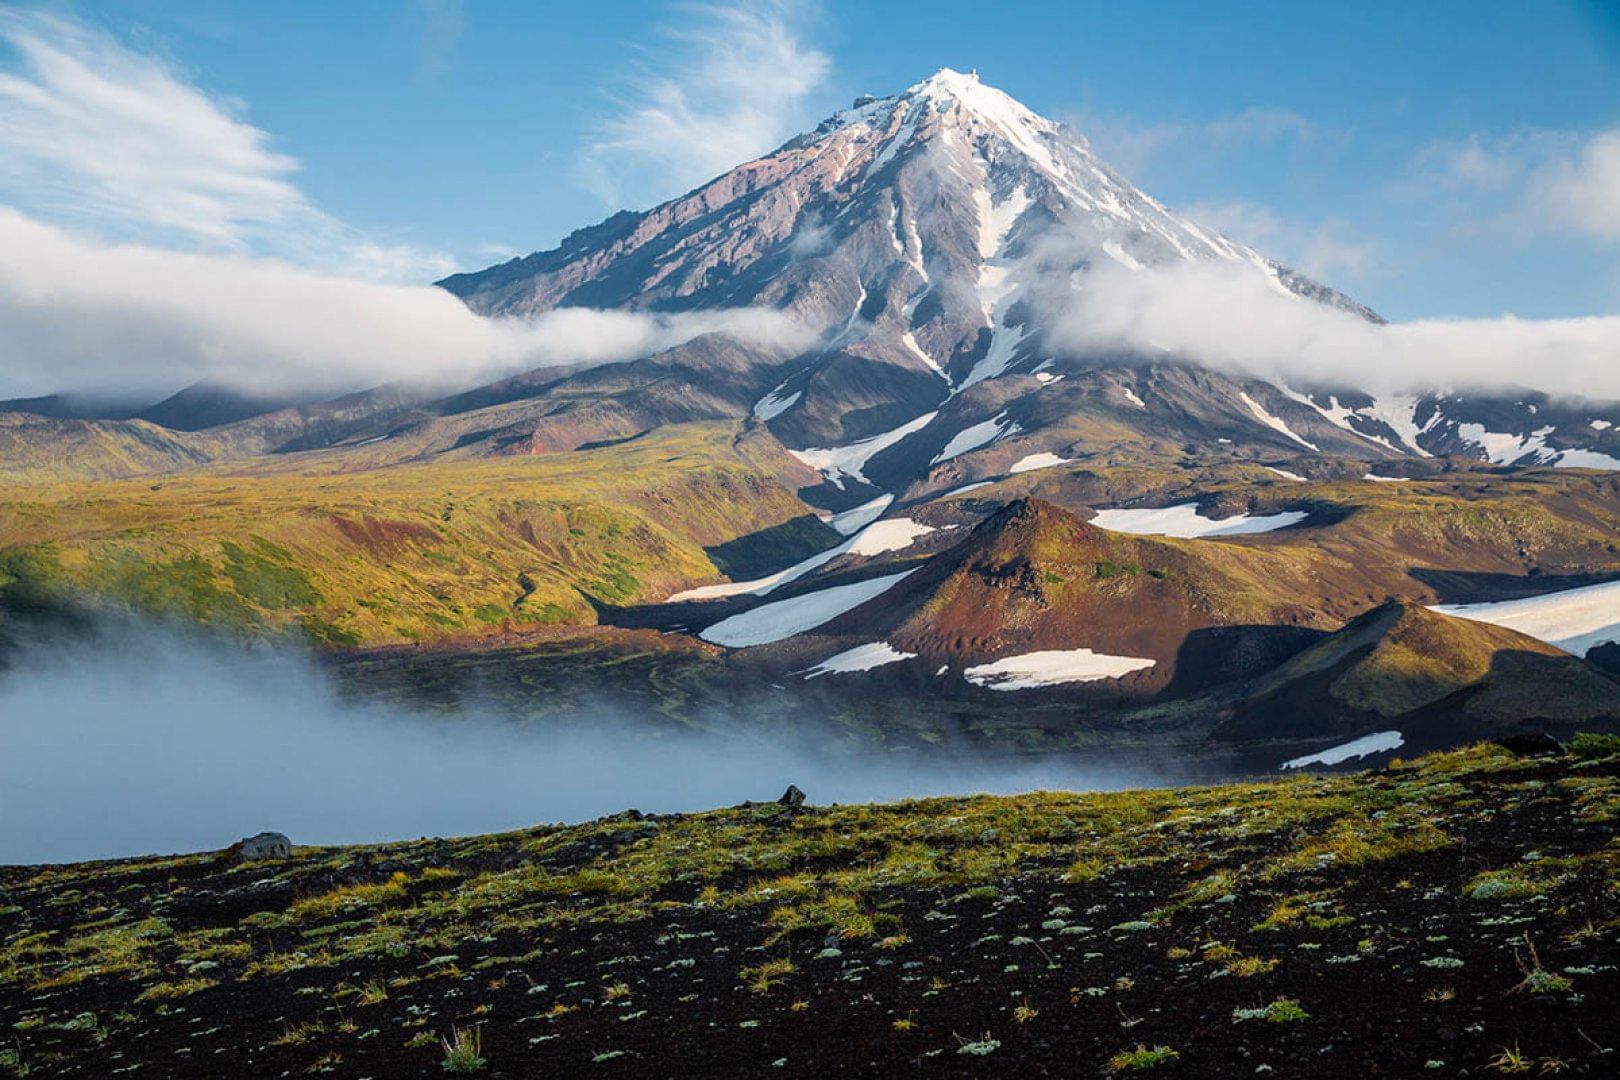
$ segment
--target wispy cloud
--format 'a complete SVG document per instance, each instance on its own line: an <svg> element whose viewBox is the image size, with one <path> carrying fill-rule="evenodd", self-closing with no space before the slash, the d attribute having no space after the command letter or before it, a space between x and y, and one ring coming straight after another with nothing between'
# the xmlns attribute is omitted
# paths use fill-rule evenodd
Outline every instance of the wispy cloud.
<svg viewBox="0 0 1620 1080"><path fill-rule="evenodd" d="M1170 162L1178 166L1217 159L1256 146L1271 146L1310 140L1320 134L1316 124L1293 110L1277 107L1255 107L1201 121L1142 122L1126 117L1086 111L1068 117L1070 124L1080 130L1109 163L1128 175L1137 176Z"/></svg>
<svg viewBox="0 0 1620 1080"><path fill-rule="evenodd" d="M397 280L427 280L455 269L449 256L368 238L315 206L295 182L299 160L275 148L269 134L243 119L243 105L197 88L167 59L133 50L107 34L61 16L30 10L0 10L0 40L10 55L0 54L0 197L49 219L94 227L114 237L197 247L208 251L272 253L331 270Z"/></svg>
<svg viewBox="0 0 1620 1080"><path fill-rule="evenodd" d="M1544 217L1549 224L1566 232L1583 235L1606 242L1620 242L1620 128L1598 133L1586 141L1571 155L1548 162L1532 176L1527 199L1526 211Z"/></svg>
<svg viewBox="0 0 1620 1080"><path fill-rule="evenodd" d="M1620 398L1620 316L1538 320L1512 318L1415 321L1380 325L1341 310L1284 293L1252 267L1199 262L1156 271L1095 270L1054 314L1056 344L1083 350L1130 350L1149 356L1173 356L1296 384L1360 387L1381 392L1418 389L1530 387L1554 394Z"/></svg>
<svg viewBox="0 0 1620 1080"><path fill-rule="evenodd" d="M445 386L467 385L518 370L551 364L607 362L647 355L708 332L727 332L769 348L797 349L809 346L815 333L778 312L746 309L660 315L561 308L533 320L483 318L440 288L374 283L313 271L278 260L232 255L182 253L134 244L107 246L0 207L0 398L60 391L165 394L202 378L252 391L339 391L398 380Z"/></svg>
<svg viewBox="0 0 1620 1080"><path fill-rule="evenodd" d="M420 63L422 72L429 75L441 74L454 66L458 57L460 41L465 29L465 14L462 0L410 0L409 10L417 23L420 36Z"/></svg>
<svg viewBox="0 0 1620 1080"><path fill-rule="evenodd" d="M582 148L577 167L578 179L610 206L643 205L675 195L771 149L804 125L806 105L832 69L829 57L800 39L805 7L784 1L747 6L695 6L682 9L690 15L689 26L664 29L655 53L651 48L645 71L629 79L630 90Z"/></svg>
<svg viewBox="0 0 1620 1080"><path fill-rule="evenodd" d="M1429 144L1414 157L1407 174L1393 189L1402 197L1438 203L1468 214L1467 232L1485 231L1520 241L1531 241L1551 236L1580 238L1606 245L1620 241L1620 127L1596 132L1524 131L1493 137L1478 134Z"/></svg>

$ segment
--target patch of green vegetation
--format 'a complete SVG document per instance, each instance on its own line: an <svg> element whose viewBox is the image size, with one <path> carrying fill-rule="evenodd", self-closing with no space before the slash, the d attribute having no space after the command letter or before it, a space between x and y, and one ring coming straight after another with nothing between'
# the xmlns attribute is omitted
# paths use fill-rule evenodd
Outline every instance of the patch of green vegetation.
<svg viewBox="0 0 1620 1080"><path fill-rule="evenodd" d="M241 472L213 466L149 480L82 481L0 487L0 606L13 610L101 598L157 614L248 632L296 632L321 645L433 642L483 633L505 619L539 625L595 623L596 605L645 603L718 575L705 551L801 518L814 519L787 473L795 466L768 437L749 437L727 422L671 426L629 444L563 455L453 460L370 468L360 459L334 483L327 460L310 472L308 459L275 460ZM446 515L446 492L457 491L453 513Z"/></svg>
<svg viewBox="0 0 1620 1080"><path fill-rule="evenodd" d="M1122 563L1106 559L1095 562L1095 575L1097 579L1104 580L1124 576L1136 576L1142 572L1142 568L1137 564Z"/></svg>
<svg viewBox="0 0 1620 1080"><path fill-rule="evenodd" d="M224 587L215 565L199 554L184 555L169 561L148 560L131 553L124 553L99 566L93 574L92 587L99 592L139 610L187 619L194 622L231 628L252 628L261 625L261 618L234 589Z"/></svg>
<svg viewBox="0 0 1620 1080"><path fill-rule="evenodd" d="M1259 1021L1277 1024L1293 1023L1308 1020L1310 1016L1296 1000L1285 998L1279 998L1264 1006L1256 1008L1235 1008L1232 1015L1234 1022Z"/></svg>
<svg viewBox="0 0 1620 1080"><path fill-rule="evenodd" d="M1576 757L1582 760L1597 760L1620 754L1620 734L1580 733L1575 735L1570 744L1570 752Z"/></svg>
<svg viewBox="0 0 1620 1080"><path fill-rule="evenodd" d="M1464 895L1476 900L1510 900L1540 895L1548 891L1548 885L1531 877L1527 872L1519 868L1483 872L1478 875L1463 888Z"/></svg>
<svg viewBox="0 0 1620 1080"><path fill-rule="evenodd" d="M1180 1058L1180 1053L1172 1048L1164 1046L1155 1046L1150 1048L1144 1045L1139 1045L1133 1050L1121 1051L1113 1056L1108 1063L1109 1070L1117 1072L1153 1069L1172 1063Z"/></svg>
<svg viewBox="0 0 1620 1080"><path fill-rule="evenodd" d="M231 541L223 541L220 548L225 557L224 571L240 596L251 603L270 610L285 610L319 604L322 599L302 570L288 564L291 554L258 537L253 537L259 550L250 553Z"/></svg>

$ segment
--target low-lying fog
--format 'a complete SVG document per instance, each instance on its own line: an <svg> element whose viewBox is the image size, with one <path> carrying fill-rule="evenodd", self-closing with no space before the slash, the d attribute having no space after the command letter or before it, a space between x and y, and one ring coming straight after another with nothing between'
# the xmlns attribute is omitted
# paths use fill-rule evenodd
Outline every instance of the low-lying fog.
<svg viewBox="0 0 1620 1080"><path fill-rule="evenodd" d="M793 781L816 803L884 800L927 794L1116 788L1153 782L1145 771L1057 761L1009 763L826 753L810 733L795 743L742 734L671 734L604 714L583 734L467 710L448 717L341 700L322 672L297 652L234 648L161 629L137 627L95 642L24 650L0 679L0 863L27 863L216 849L262 829L285 832L297 843L334 843L473 834L549 822L588 819L632 807L645 811L695 810L775 798Z"/></svg>

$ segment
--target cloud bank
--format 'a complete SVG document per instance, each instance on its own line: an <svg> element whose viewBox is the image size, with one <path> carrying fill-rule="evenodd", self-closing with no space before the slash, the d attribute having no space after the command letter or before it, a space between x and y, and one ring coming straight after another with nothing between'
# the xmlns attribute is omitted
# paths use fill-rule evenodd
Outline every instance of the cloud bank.
<svg viewBox="0 0 1620 1080"><path fill-rule="evenodd" d="M1378 325L1353 314L1285 292L1252 266L1221 263L1191 263L1150 272L1097 266L1054 312L1053 344L1082 351L1119 350L1180 357L1287 383L1347 386L1382 392L1444 388L1528 387L1554 394L1620 399L1620 317L1602 316L1561 319L1433 319Z"/></svg>
<svg viewBox="0 0 1620 1080"><path fill-rule="evenodd" d="M181 253L133 244L110 246L78 237L0 206L0 397L69 391L101 395L169 393L201 378L252 392L343 391L395 380L456 387L539 366L623 360L652 353L709 332L728 332L768 348L806 348L815 331L774 310L738 309L663 315L562 308L532 320L483 318L449 294L434 287L379 284L312 271L277 260Z"/></svg>
<svg viewBox="0 0 1620 1080"><path fill-rule="evenodd" d="M647 74L631 81L631 91L582 148L577 171L580 181L612 209L652 203L682 193L773 148L804 126L806 103L832 70L830 58L803 42L795 20L803 6L769 1L748 6L702 6L689 9L697 16L689 27L664 31L669 54Z"/></svg>
<svg viewBox="0 0 1620 1080"><path fill-rule="evenodd" d="M960 792L1114 788L1153 782L1150 774L1097 761L978 762L829 750L830 733L803 732L797 739L769 738L718 719L708 735L632 723L604 709L564 724L524 724L476 707L445 716L343 701L308 660L291 653L235 650L188 635L132 624L120 637L26 653L0 680L0 864L217 849L266 828L285 832L297 843L339 843L474 834L559 820L578 821L634 807L646 812L697 810L777 797L790 781L822 804Z"/></svg>

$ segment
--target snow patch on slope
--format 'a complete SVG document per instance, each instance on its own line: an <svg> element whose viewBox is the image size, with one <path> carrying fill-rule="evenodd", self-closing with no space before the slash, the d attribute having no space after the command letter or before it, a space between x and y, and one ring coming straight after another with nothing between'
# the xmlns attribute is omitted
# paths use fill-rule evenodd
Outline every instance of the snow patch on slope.
<svg viewBox="0 0 1620 1080"><path fill-rule="evenodd" d="M879 518L893 500L893 494L884 494L858 506L835 515L827 523L842 535L848 536L858 532Z"/></svg>
<svg viewBox="0 0 1620 1080"><path fill-rule="evenodd" d="M846 554L870 557L909 547L918 537L934 531L933 527L902 517L872 523L845 542L811 556L785 569L758 579L709 585L679 592L669 597L667 603L720 599L743 595L765 595ZM885 505L892 496L884 496Z"/></svg>
<svg viewBox="0 0 1620 1080"><path fill-rule="evenodd" d="M701 638L712 643L734 648L762 645L782 640L822 625L882 594L915 571L914 569L851 584L826 588L764 605L722 620L699 633Z"/></svg>
<svg viewBox="0 0 1620 1080"><path fill-rule="evenodd" d="M1601 452L1584 449L1570 449L1562 452L1554 466L1562 468L1584 468L1614 470L1620 470L1620 459Z"/></svg>
<svg viewBox="0 0 1620 1080"><path fill-rule="evenodd" d="M798 402L802 396L802 391L798 391L786 396L781 395L786 386L785 382L763 397L755 404L753 411L756 418L762 421L768 421L781 414Z"/></svg>
<svg viewBox="0 0 1620 1080"><path fill-rule="evenodd" d="M1071 459L1065 459L1052 452L1042 452L1025 456L1011 466L1008 473L1015 474L1042 469L1068 463Z"/></svg>
<svg viewBox="0 0 1620 1080"><path fill-rule="evenodd" d="M1404 737L1400 731L1384 731L1370 734L1314 754L1285 761L1280 767L1285 770L1302 768L1314 764L1331 766L1353 758L1359 759L1373 754L1394 750L1404 744Z"/></svg>
<svg viewBox="0 0 1620 1080"><path fill-rule="evenodd" d="M803 677L806 681L825 674L867 671L882 666L913 658L918 654L896 650L886 642L876 642L855 647L837 654L806 670Z"/></svg>
<svg viewBox="0 0 1620 1080"><path fill-rule="evenodd" d="M930 464L940 463L992 442L1005 435L1015 433L1021 429L1018 424L1007 419L1007 413L1003 411L990 419L970 426L957 433L932 460Z"/></svg>
<svg viewBox="0 0 1620 1080"><path fill-rule="evenodd" d="M1097 654L1087 648L1070 650L1046 650L1008 657L989 663L966 668L962 675L971 683L1000 691L1009 691L1077 682L1087 682L1120 677L1131 672L1155 666L1152 659Z"/></svg>
<svg viewBox="0 0 1620 1080"><path fill-rule="evenodd" d="M1142 535L1158 535L1182 538L1197 538L1265 533L1297 524L1305 520L1309 515L1301 511L1288 511L1273 515L1252 516L1245 514L1218 520L1201 516L1197 510L1197 503L1185 503L1157 509L1111 509L1098 511L1090 523L1106 530Z"/></svg>
<svg viewBox="0 0 1620 1080"><path fill-rule="evenodd" d="M805 464L822 472L828 481L842 489L845 477L863 483L869 482L862 472L865 466L877 454L925 427L939 414L935 411L923 415L888 432L881 433L842 447L789 450L791 454Z"/></svg>
<svg viewBox="0 0 1620 1080"><path fill-rule="evenodd" d="M1239 397L1252 413L1261 423L1313 451L1320 451L1317 446L1309 442L1290 429L1286 422L1267 411L1247 393L1240 391Z"/></svg>
<svg viewBox="0 0 1620 1080"><path fill-rule="evenodd" d="M1553 426L1546 426L1525 436L1487 431L1481 423L1459 423L1456 430L1459 437L1480 447L1490 462L1501 465L1513 464L1527 459L1534 464L1544 463L1557 453L1546 446L1545 438L1556 430Z"/></svg>
<svg viewBox="0 0 1620 1080"><path fill-rule="evenodd" d="M1444 614L1506 627L1556 646L1575 655L1584 656L1596 645L1620 641L1620 581L1616 581L1508 601L1455 605L1436 605L1431 609Z"/></svg>

